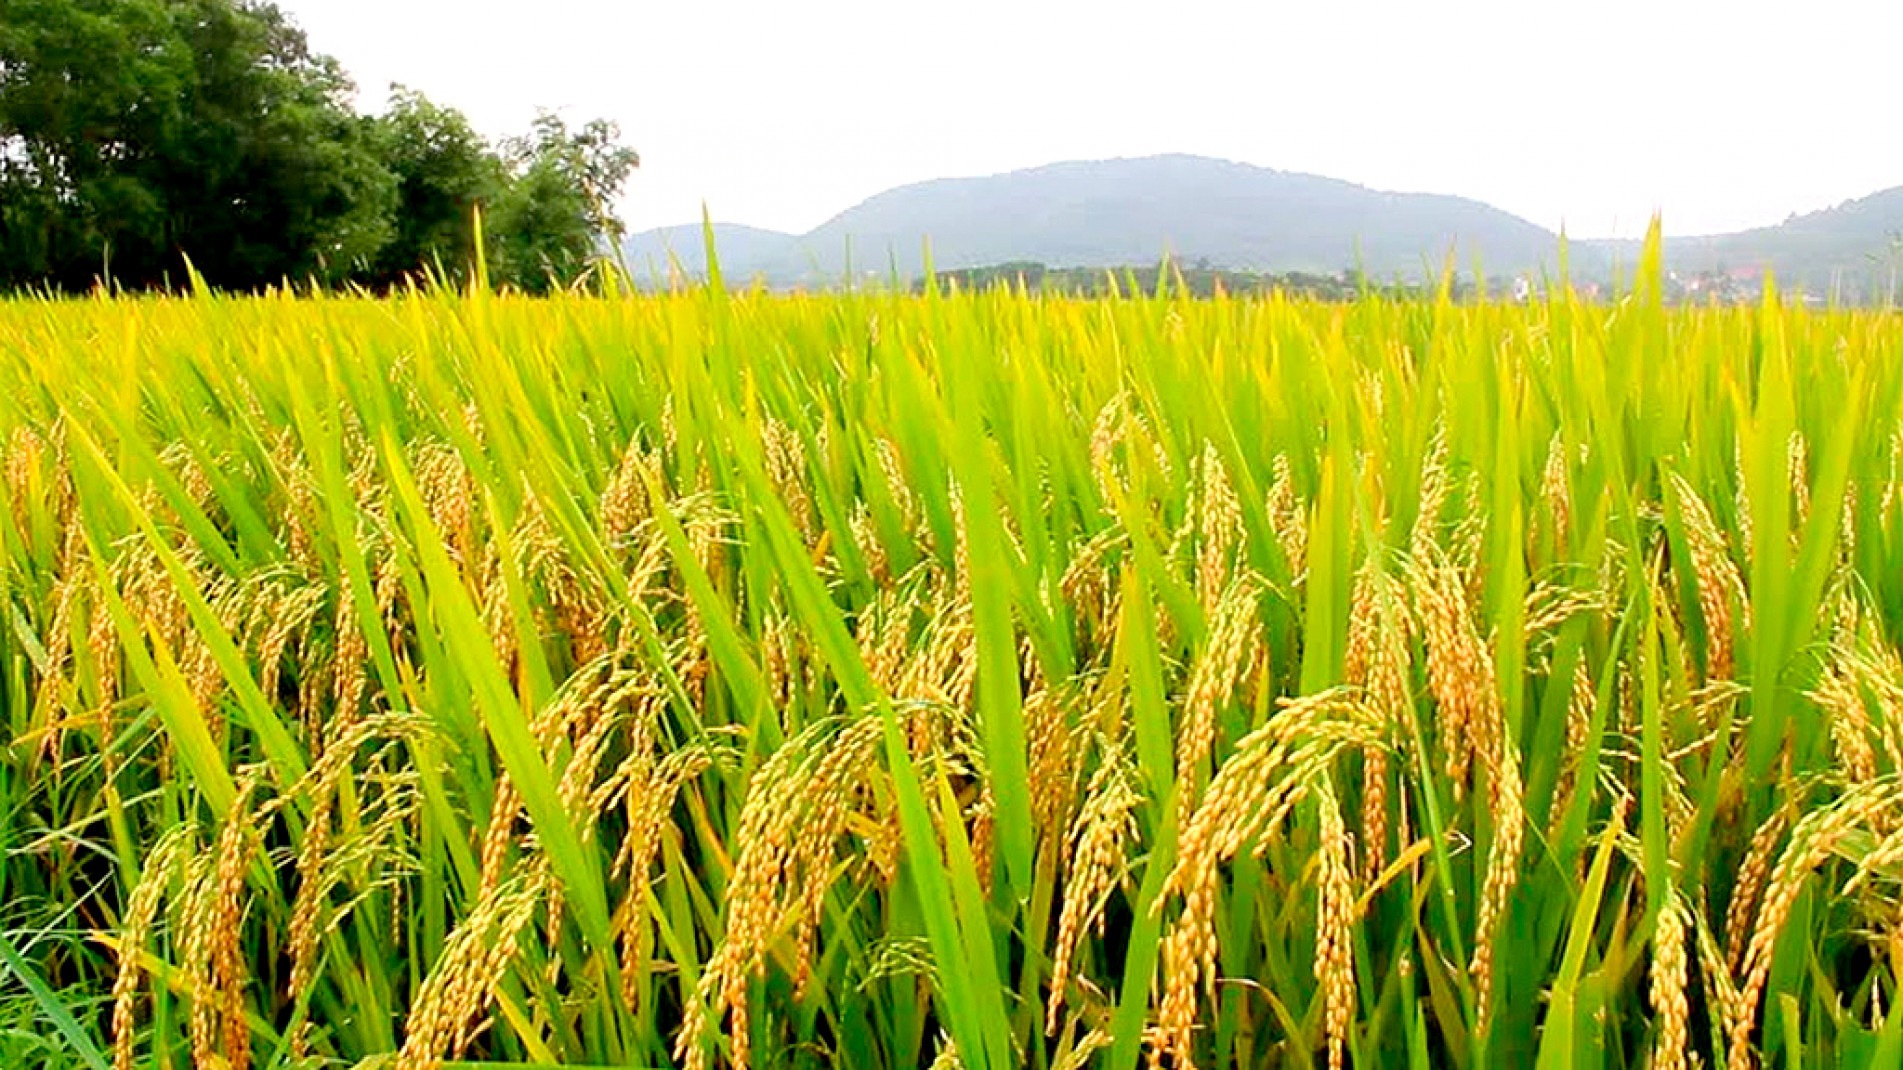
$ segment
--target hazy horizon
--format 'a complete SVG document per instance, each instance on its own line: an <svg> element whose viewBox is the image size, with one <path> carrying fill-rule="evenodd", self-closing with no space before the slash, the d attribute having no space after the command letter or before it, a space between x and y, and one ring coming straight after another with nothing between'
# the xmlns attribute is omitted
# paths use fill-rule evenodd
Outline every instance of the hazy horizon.
<svg viewBox="0 0 1903 1070"><path fill-rule="evenodd" d="M1814 4L1800 20L1766 3L1683 2L1662 11L1639 0L1539 10L1495 0L1422 9L1396 0L1280 11L1201 0L1160 19L1152 9L1112 4L979 2L915 13L864 0L818 4L793 14L759 3L673 5L547 0L532 6L438 1L280 0L319 50L336 56L358 83L363 106L375 111L394 82L464 111L489 136L521 132L540 106L576 121L612 117L643 158L622 205L631 232L698 220L703 202L719 221L799 234L885 189L924 180L996 174L1063 161L1187 153L1336 178L1381 190L1470 197L1579 238L1636 236L1658 210L1670 234L1715 233L1771 224L1903 183L1903 155L1877 134L1889 119L1888 44L1903 27L1903 11L1863 0Z"/></svg>

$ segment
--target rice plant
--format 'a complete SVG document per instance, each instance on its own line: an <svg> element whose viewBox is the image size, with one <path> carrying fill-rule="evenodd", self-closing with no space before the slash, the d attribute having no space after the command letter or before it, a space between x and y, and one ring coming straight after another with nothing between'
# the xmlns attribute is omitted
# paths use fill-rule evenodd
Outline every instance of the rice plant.
<svg viewBox="0 0 1903 1070"><path fill-rule="evenodd" d="M1885 312L1664 307L1654 249L1619 302L1587 305L1562 287L1530 305L1367 296L1350 304L1154 293L1084 299L1006 291L779 295L706 287L662 294L149 297L0 303L0 882L0 1055L8 1065L166 1068L537 1066L1127 1068L1880 1065L1903 1063L1897 984L1903 960L1903 328Z"/></svg>

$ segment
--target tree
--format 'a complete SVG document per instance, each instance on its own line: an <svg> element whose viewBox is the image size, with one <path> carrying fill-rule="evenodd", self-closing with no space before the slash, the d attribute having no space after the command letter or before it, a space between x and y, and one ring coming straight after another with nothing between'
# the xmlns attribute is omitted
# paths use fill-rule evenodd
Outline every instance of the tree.
<svg viewBox="0 0 1903 1070"><path fill-rule="evenodd" d="M395 186L374 152L373 127L344 103L351 85L334 60L311 53L303 34L272 5L221 0L0 0L0 205L0 285L44 281L75 289L106 273L126 285L147 286L179 271L184 253L215 286L253 288L286 279L343 278L363 266L388 241Z"/></svg>
<svg viewBox="0 0 1903 1070"><path fill-rule="evenodd" d="M395 184L378 157L374 122L356 114L347 104L352 85L334 59L310 53L304 35L271 4L234 4L229 0L172 0L186 38L199 61L197 92L191 96L190 135L168 185L175 213L172 245L188 253L212 282L237 288L254 288L287 279L338 281L361 272L391 236Z"/></svg>
<svg viewBox="0 0 1903 1070"><path fill-rule="evenodd" d="M259 0L0 0L0 290L43 284L74 291L105 277L134 289L181 281L185 257L216 288L255 289L284 281L362 282L385 287L418 270L439 267L454 280L474 261L475 212L487 208L497 280L537 292L573 282L622 230L610 206L638 161L611 123L594 121L574 132L552 114L539 117L529 135L492 148L459 113L399 87L387 115L370 119L351 110L350 82L334 59L311 52L303 33L273 5Z"/></svg>
<svg viewBox="0 0 1903 1070"><path fill-rule="evenodd" d="M623 235L623 229L611 206L639 161L636 152L620 144L619 129L611 122L596 119L573 133L559 117L545 112L538 117L529 136L505 144L504 154L512 179L498 200L491 230L496 279L535 294L570 284Z"/></svg>
<svg viewBox="0 0 1903 1070"><path fill-rule="evenodd" d="M505 185L504 164L460 112L434 104L421 94L395 86L389 110L379 121L380 153L394 180L396 192L394 227L390 240L378 254L370 282L386 286L421 268L442 271L449 279L459 279L474 261L475 212L489 208Z"/></svg>
<svg viewBox="0 0 1903 1070"><path fill-rule="evenodd" d="M165 205L142 172L151 167L147 145L172 139L182 120L176 105L190 76L190 57L163 4L154 2L101 5L50 0L0 0L0 257L0 278L14 284L39 280L68 282L76 267L88 276L99 272L106 250L162 228Z"/></svg>

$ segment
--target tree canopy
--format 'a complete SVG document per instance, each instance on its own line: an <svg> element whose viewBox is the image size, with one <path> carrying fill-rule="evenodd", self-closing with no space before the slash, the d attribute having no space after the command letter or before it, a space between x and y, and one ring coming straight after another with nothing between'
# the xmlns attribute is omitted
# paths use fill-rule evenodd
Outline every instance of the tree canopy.
<svg viewBox="0 0 1903 1070"><path fill-rule="evenodd" d="M460 113L399 87L385 115L361 116L351 106L352 83L336 61L312 51L303 33L275 5L235 0L0 0L0 290L36 285L81 290L103 279L135 289L180 280L186 261L218 288L251 289L286 281L391 285L425 268L459 278L474 258L474 213L484 210L494 279L538 292L576 279L619 228L610 206L638 161L611 123L594 121L576 130L545 114L525 137L491 146Z"/></svg>

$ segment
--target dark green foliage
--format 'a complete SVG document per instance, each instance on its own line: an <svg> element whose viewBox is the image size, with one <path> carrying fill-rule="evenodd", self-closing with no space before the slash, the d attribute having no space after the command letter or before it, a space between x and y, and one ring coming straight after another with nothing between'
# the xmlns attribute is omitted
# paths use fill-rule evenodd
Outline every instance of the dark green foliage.
<svg viewBox="0 0 1903 1070"><path fill-rule="evenodd" d="M435 104L419 93L398 86L379 125L380 150L396 184L395 231L377 255L373 278L377 284L388 284L421 267L442 270L453 278L473 262L475 209L492 201L507 181L499 159L461 113Z"/></svg>
<svg viewBox="0 0 1903 1070"><path fill-rule="evenodd" d="M530 135L504 146L511 178L496 205L492 235L496 277L535 294L579 279L605 241L618 242L622 229L609 204L638 162L635 152L620 145L615 125L597 120L572 133L560 118L544 112L536 121Z"/></svg>
<svg viewBox="0 0 1903 1070"><path fill-rule="evenodd" d="M534 286L575 278L601 241L617 232L607 207L635 163L610 124L593 123L573 135L551 118L506 154L492 149L459 113L400 89L386 117L359 116L347 103L352 85L335 60L312 52L301 30L272 4L229 0L0 0L0 290L42 285L77 291L104 279L136 289L181 282L186 259L214 287L251 290L287 281L391 285L407 273L440 265L452 277L473 260L474 210L493 201L501 217L490 232L526 266L496 276Z"/></svg>
<svg viewBox="0 0 1903 1070"><path fill-rule="evenodd" d="M240 6L221 0L5 0L0 3L0 201L0 281L79 287L104 274L132 286L152 285L180 272L182 251L213 284L247 289L291 277L338 278L366 260L387 239L391 179L374 154L369 123L343 105L350 84L332 59L311 54L302 33L270 5Z"/></svg>

